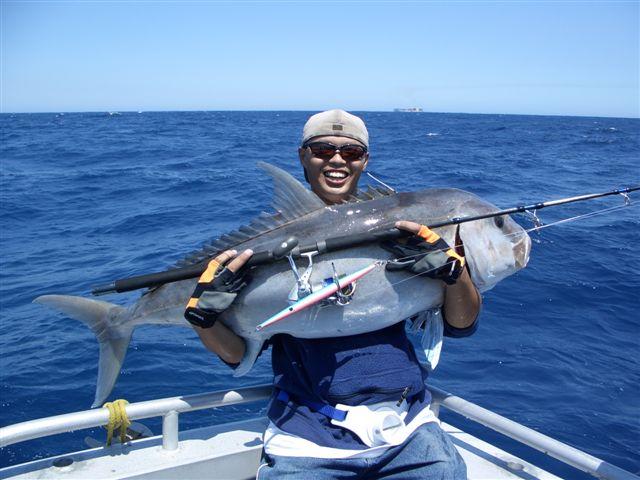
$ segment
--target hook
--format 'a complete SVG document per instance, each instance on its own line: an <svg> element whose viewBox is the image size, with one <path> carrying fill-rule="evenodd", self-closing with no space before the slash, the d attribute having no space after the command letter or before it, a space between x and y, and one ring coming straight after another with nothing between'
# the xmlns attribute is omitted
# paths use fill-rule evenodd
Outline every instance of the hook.
<svg viewBox="0 0 640 480"><path fill-rule="evenodd" d="M536 230L542 227L544 224L540 218L538 217L537 212L536 210L525 210L525 213L530 219L533 223L536 229Z"/></svg>
<svg viewBox="0 0 640 480"><path fill-rule="evenodd" d="M631 205L631 201L629 196L627 193L623 192L618 192L624 199L625 206L627 206Z"/></svg>

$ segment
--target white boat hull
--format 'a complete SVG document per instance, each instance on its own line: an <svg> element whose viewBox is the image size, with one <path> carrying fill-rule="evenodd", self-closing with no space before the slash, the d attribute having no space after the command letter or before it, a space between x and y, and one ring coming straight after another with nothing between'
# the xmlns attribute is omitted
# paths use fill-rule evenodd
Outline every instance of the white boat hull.
<svg viewBox="0 0 640 480"><path fill-rule="evenodd" d="M33 479L81 479L126 480L197 479L254 479L260 462L262 446L262 434L267 423L266 419L261 418L180 432L179 448L175 450L167 450L162 448L162 436L136 440L124 445L118 444L108 448L96 448L36 461L0 470L0 478L16 480ZM480 480L520 479L524 478L551 480L557 477L466 433L443 422L442 427L449 433L468 466L469 479ZM74 460L68 466L69 459Z"/></svg>

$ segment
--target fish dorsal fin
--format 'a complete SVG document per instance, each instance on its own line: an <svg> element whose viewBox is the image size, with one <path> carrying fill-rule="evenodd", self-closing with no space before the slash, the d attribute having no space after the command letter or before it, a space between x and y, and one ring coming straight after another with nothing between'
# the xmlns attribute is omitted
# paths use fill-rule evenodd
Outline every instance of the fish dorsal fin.
<svg viewBox="0 0 640 480"><path fill-rule="evenodd" d="M288 173L281 169L273 165L263 162L258 162L258 166L264 170L272 177L274 184L273 208L283 216L287 222L302 216L310 212L326 206L324 202L311 191L306 188L296 179Z"/></svg>
<svg viewBox="0 0 640 480"><path fill-rule="evenodd" d="M351 195L347 201L350 202L362 202L372 200L389 196L393 195L397 192L389 188L381 186L368 186L366 190L361 190L357 191L354 195Z"/></svg>
<svg viewBox="0 0 640 480"><path fill-rule="evenodd" d="M241 226L238 230L226 233L206 244L201 248L189 254L184 258L176 262L174 266L179 268L193 265L204 262L225 250L233 248L242 243L278 227L310 212L326 206L314 193L308 190L296 179L281 169L265 162L259 162L258 165L272 177L274 182L274 194L273 207L277 213L269 214L264 212L255 218L247 225Z"/></svg>

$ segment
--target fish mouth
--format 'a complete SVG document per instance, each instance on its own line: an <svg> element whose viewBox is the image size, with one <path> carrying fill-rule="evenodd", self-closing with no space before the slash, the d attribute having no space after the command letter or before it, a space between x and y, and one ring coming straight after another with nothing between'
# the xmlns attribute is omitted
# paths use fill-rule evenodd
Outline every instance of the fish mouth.
<svg viewBox="0 0 640 480"><path fill-rule="evenodd" d="M514 249L514 257L517 269L522 269L527 265L531 248L531 240L529 236L525 233L520 240L515 244Z"/></svg>
<svg viewBox="0 0 640 480"><path fill-rule="evenodd" d="M326 169L322 173L328 186L340 187L347 183L351 175L348 171L344 170L334 169Z"/></svg>

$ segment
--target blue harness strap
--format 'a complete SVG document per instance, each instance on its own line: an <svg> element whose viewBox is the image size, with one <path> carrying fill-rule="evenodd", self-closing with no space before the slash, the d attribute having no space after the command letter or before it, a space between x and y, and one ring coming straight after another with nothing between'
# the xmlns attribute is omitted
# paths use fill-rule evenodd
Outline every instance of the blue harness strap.
<svg viewBox="0 0 640 480"><path fill-rule="evenodd" d="M303 399L298 399L292 400L291 396L284 390L279 389L276 398L280 401L286 403L290 401L303 405L318 413L319 413L331 419L338 421L344 421L348 412L344 410L337 409L329 405Z"/></svg>

